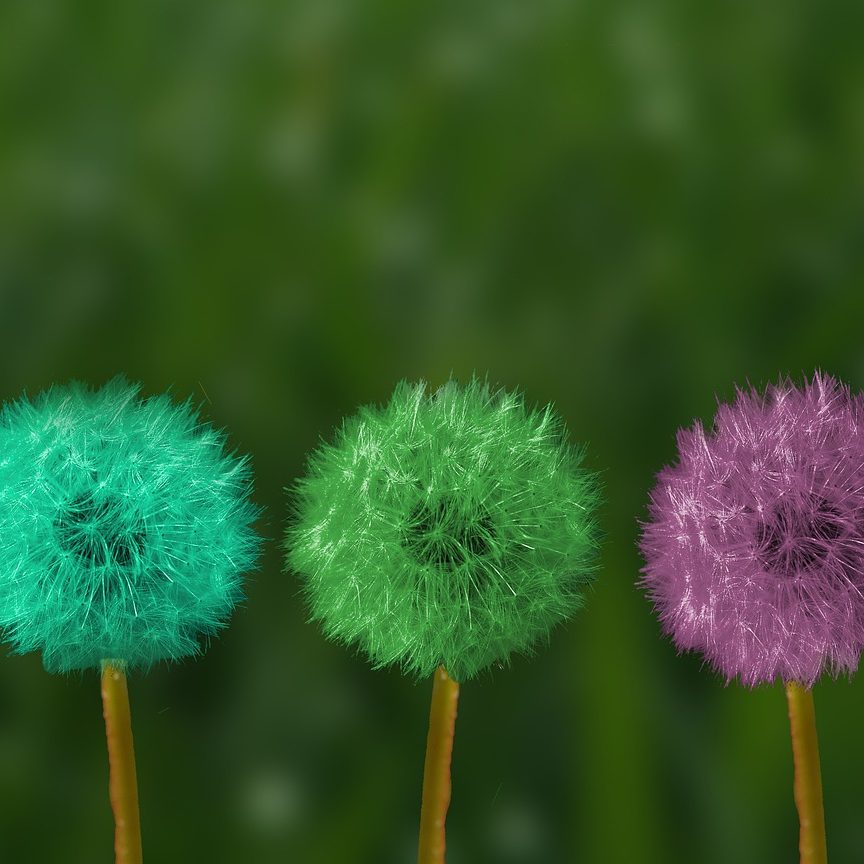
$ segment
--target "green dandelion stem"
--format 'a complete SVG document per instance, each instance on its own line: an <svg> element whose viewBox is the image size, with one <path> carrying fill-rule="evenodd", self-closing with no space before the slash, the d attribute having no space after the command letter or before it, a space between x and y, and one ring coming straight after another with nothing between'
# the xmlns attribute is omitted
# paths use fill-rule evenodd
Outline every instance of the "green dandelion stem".
<svg viewBox="0 0 864 864"><path fill-rule="evenodd" d="M424 774L419 837L418 864L442 864L445 860L445 820L451 797L451 779L450 770L459 692L459 684L450 677L442 665L434 674Z"/></svg>
<svg viewBox="0 0 864 864"><path fill-rule="evenodd" d="M107 660L102 663L101 689L110 767L109 792L115 823L115 864L139 864L142 860L142 851L136 770L128 693L125 671L121 665Z"/></svg>
<svg viewBox="0 0 864 864"><path fill-rule="evenodd" d="M803 687L795 681L789 681L785 687L788 705L794 764L794 795L800 822L799 850L801 864L827 864L827 853L820 763L812 689Z"/></svg>

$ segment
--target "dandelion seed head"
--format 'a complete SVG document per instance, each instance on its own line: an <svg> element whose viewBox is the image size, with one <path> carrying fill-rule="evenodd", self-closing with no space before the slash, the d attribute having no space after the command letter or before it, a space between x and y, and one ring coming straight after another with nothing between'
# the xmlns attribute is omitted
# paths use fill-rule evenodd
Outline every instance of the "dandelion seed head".
<svg viewBox="0 0 864 864"><path fill-rule="evenodd" d="M681 650L698 650L728 680L736 678L750 686L778 679L812 685L822 673L854 672L864 639L864 403L832 377L817 372L801 389L785 379L761 392L739 389L733 405L720 404L710 435L699 423L678 433L678 463L663 470L650 497L650 519L643 527L640 546L645 559L642 584L654 604L663 627Z"/></svg>
<svg viewBox="0 0 864 864"><path fill-rule="evenodd" d="M598 498L596 477L581 467L582 451L567 445L563 425L551 409L528 409L519 394L491 388L475 379L463 387L452 381L430 394L423 383L398 385L388 405L366 407L344 422L333 443L322 444L310 457L306 475L292 489L293 520L286 534L287 562L300 576L311 613L329 637L361 649L376 667L397 664L409 673L427 677L441 664L457 680L469 679L492 664L505 664L512 652L525 652L584 603L584 588L593 578L598 534L593 514Z"/></svg>
<svg viewBox="0 0 864 864"><path fill-rule="evenodd" d="M165 395L141 399L138 386L117 377L96 391L78 383L50 388L31 401L25 398L4 405L0 420L0 628L15 652L40 651L49 672L99 667L103 659L119 660L129 667L146 668L160 660L175 660L201 651L201 640L221 629L242 595L242 575L256 563L260 541L251 528L258 511L250 502L251 481L248 461L225 452L223 434L200 422L189 404L176 405Z"/></svg>

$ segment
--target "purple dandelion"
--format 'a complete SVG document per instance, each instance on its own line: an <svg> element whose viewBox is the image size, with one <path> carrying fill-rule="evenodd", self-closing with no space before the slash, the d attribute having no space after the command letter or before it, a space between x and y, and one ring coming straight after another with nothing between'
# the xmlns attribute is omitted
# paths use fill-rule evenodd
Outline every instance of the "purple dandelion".
<svg viewBox="0 0 864 864"><path fill-rule="evenodd" d="M799 846L802 864L824 864L827 860L821 780L811 687L824 671L834 674L855 672L864 640L864 402L832 377L818 373L801 389L784 380L764 392L738 390L734 404L719 406L710 435L699 423L678 433L679 462L662 470L650 498L650 521L644 525L640 546L646 561L642 583L652 601L664 628L681 650L698 650L728 681L737 678L748 687L781 679L785 683L795 766L794 792L800 819Z"/></svg>
<svg viewBox="0 0 864 864"><path fill-rule="evenodd" d="M781 679L810 687L823 671L853 673L864 642L864 433L861 426L863 402L830 376L818 373L801 390L784 380L764 393L738 390L734 404L718 406L713 432L707 435L700 423L678 433L679 464L663 469L651 495L650 520L644 527L640 546L646 560L643 583L665 629L681 650L698 650L728 681L736 677L749 686Z"/></svg>

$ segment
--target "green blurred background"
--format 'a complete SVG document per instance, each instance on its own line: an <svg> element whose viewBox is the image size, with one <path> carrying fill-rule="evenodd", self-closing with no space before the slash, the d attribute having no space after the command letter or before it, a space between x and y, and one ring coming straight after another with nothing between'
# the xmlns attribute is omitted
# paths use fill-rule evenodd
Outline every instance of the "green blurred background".
<svg viewBox="0 0 864 864"><path fill-rule="evenodd" d="M557 862L792 862L798 854L790 750L783 689L727 687L694 656L678 657L634 585L641 565L635 542L654 475L674 457L675 428L705 419L747 379L757 385L820 367L864 387L864 58L860 49L864 8L859 2L657 3L579 0L414 3L267 0L133 3L6 0L0 9L0 394L3 401L76 376L99 384L117 372L194 401L254 461L267 553L231 626L202 658L131 681L146 855L150 862L401 864L414 858L429 688L369 666L307 625L295 578L282 573L278 546L285 510L283 487L303 470L304 454L360 403L385 401L397 379L467 377L475 370L537 402L553 400L606 483L604 567L585 611L554 634L549 649L464 687L457 730L447 864ZM109 863L113 848L98 679L48 676L32 656L0 659L0 861ZM830 850L834 862L864 861L864 682L841 680L816 686Z"/></svg>

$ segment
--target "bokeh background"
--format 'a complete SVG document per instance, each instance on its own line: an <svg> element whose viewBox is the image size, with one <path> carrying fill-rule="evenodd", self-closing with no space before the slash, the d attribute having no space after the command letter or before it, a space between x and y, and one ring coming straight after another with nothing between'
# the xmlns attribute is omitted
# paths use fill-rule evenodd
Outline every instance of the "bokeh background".
<svg viewBox="0 0 864 864"><path fill-rule="evenodd" d="M762 384L819 367L864 387L864 54L860 51L864 5L854 2L685 3L674 0L480 0L434 3L327 0L149 2L14 0L0 4L0 392L3 401L76 376L97 384L118 372L196 403L253 460L267 553L231 626L202 658L131 681L146 855L150 862L397 864L414 860L429 687L370 667L307 624L295 577L282 571L278 543L286 510L284 487L303 470L304 454L361 403L385 401L397 379L468 377L475 370L537 402L554 401L606 484L604 564L586 610L555 633L547 650L462 688L448 838L449 864L567 864L571 862L789 862L797 860L797 823L783 691L726 686L694 656L677 657L638 589L638 527L656 471L674 458L674 432L734 395L734 382ZM35 655L0 658L0 861L109 863L113 837L97 676L49 677ZM830 849L834 863L864 861L864 680L841 680L816 686Z"/></svg>

